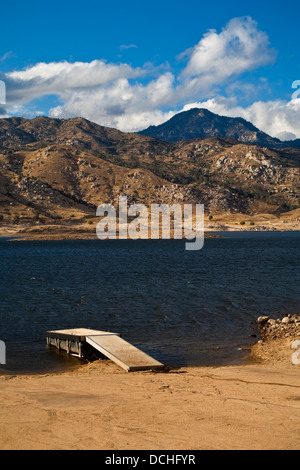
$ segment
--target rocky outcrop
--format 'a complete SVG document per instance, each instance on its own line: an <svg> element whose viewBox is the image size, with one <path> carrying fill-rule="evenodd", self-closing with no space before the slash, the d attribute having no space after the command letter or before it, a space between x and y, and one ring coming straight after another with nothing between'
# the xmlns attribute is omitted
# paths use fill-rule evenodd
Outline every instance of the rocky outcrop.
<svg viewBox="0 0 300 470"><path fill-rule="evenodd" d="M261 338L263 341L285 337L286 338L300 336L300 315L298 314L293 315L289 314L280 319L273 319L268 316L259 317L257 321L260 334Z"/></svg>

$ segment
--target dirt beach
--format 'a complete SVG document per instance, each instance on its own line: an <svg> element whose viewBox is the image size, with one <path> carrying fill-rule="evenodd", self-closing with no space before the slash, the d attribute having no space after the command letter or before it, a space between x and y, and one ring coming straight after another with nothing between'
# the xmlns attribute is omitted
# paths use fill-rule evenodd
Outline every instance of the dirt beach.
<svg viewBox="0 0 300 470"><path fill-rule="evenodd" d="M300 366L292 363L292 341L300 337L295 331L292 336L263 339L253 346L249 359L243 365L220 367L181 368L164 373L144 372L127 373L110 361L102 360L87 364L69 372L39 375L0 376L0 448L17 450L24 449L88 450L92 449L117 450L196 450L239 449L250 450L259 449L277 450L281 449L298 450L300 446Z"/></svg>

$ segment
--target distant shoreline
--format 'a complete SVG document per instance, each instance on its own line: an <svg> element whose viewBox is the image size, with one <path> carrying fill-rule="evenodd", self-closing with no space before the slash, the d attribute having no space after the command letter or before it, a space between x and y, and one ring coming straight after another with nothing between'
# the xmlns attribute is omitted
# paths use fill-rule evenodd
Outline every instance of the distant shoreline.
<svg viewBox="0 0 300 470"><path fill-rule="evenodd" d="M20 227L10 226L0 227L0 238L6 238L10 240L30 241L39 240L97 240L95 225L88 227L84 225L75 226L61 225L34 225L29 227ZM300 232L300 224L291 228L291 227L287 225L279 229L274 227L268 228L264 227L264 230L258 230L259 226L253 230L248 227L244 228L238 226L234 227L220 226L222 227L210 227L205 229L205 238L221 238L217 233L224 232L250 232L283 232ZM172 234L170 239L173 239Z"/></svg>

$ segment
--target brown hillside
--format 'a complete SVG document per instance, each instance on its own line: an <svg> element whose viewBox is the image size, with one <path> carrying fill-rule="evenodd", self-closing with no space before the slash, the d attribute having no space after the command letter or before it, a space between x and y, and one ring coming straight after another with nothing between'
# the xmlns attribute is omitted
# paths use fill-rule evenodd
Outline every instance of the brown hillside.
<svg viewBox="0 0 300 470"><path fill-rule="evenodd" d="M31 120L16 118L0 120L0 184L1 224L66 223L76 223L95 216L97 206L102 203L117 203L119 195L127 195L129 203L138 202L146 204L183 202L204 203L207 215L244 214L250 216L259 213L278 215L299 208L300 151L293 149L275 150L244 144L228 138L214 138L168 143L146 136L121 132L117 130L103 127L81 118L61 120L41 117Z"/></svg>

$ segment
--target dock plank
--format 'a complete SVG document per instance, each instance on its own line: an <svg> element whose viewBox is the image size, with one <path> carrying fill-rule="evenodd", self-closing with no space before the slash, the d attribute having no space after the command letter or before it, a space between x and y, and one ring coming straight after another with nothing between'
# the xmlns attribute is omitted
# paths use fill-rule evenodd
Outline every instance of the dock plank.
<svg viewBox="0 0 300 470"><path fill-rule="evenodd" d="M74 328L72 329L67 329L51 331L47 331L46 334L49 337L62 339L69 340L85 341L86 336L89 335L120 335L117 333L109 332L105 331L95 330L83 328Z"/></svg>
<svg viewBox="0 0 300 470"><path fill-rule="evenodd" d="M88 343L104 355L116 363L125 370L130 371L146 370L151 368L155 369L163 367L163 364L154 359L117 335L90 335L86 337L86 342Z"/></svg>

